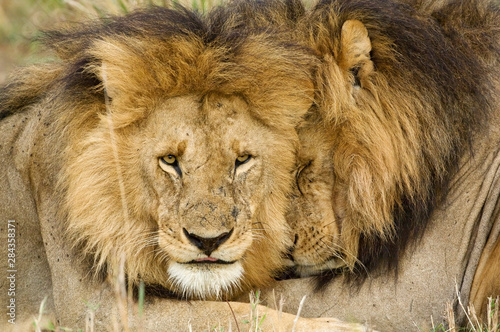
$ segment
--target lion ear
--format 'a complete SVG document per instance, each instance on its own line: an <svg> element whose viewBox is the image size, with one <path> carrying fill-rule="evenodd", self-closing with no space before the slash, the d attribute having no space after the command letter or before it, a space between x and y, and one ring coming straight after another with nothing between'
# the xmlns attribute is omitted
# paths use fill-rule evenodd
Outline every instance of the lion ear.
<svg viewBox="0 0 500 332"><path fill-rule="evenodd" d="M340 67L353 75L353 85L358 87L362 85L363 78L368 76L373 70L373 63L371 59L370 53L372 49L371 42L366 28L363 23L357 20L348 20L342 25L341 36L341 49L339 61Z"/></svg>

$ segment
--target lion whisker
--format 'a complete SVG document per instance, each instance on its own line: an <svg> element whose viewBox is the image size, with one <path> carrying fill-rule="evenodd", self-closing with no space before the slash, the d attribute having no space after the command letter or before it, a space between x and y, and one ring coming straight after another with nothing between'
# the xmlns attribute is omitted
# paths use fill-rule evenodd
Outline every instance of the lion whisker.
<svg viewBox="0 0 500 332"><path fill-rule="evenodd" d="M337 258L341 260L348 266L349 265L345 259L340 253L344 254L348 257L350 257L354 259L354 260L366 273L368 275L370 274L368 269L367 268L357 257L357 256L352 253L348 250L347 250L339 244L332 241L325 241L322 239L319 240L327 247L332 250L332 255Z"/></svg>
<svg viewBox="0 0 500 332"><path fill-rule="evenodd" d="M153 247L157 245L158 241L155 232L148 232L135 237L131 238L125 242L121 245L125 248L134 248L134 250L139 252L149 247Z"/></svg>

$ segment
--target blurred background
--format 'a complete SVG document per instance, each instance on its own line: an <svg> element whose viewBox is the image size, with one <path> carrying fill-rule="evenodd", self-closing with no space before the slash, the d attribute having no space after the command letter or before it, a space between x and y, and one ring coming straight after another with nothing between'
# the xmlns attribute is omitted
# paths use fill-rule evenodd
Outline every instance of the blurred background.
<svg viewBox="0 0 500 332"><path fill-rule="evenodd" d="M202 12L209 8L222 2L224 0L0 0L0 84L4 83L8 74L17 66L43 61L48 55L43 53L39 44L31 42L38 34L40 30L53 30L74 23L105 16L112 14L121 14L126 13L138 7L157 5L169 7L178 2L187 7L196 9Z"/></svg>

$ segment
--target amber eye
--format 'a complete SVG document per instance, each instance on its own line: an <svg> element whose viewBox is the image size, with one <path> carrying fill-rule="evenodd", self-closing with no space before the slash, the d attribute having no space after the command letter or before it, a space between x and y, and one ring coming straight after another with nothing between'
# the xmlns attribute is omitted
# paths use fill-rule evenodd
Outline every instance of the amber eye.
<svg viewBox="0 0 500 332"><path fill-rule="evenodd" d="M244 155L238 156L237 159L238 162L243 163L250 159L250 155L246 154Z"/></svg>
<svg viewBox="0 0 500 332"><path fill-rule="evenodd" d="M165 164L169 165L173 165L177 162L177 158L175 156L171 155L167 155L167 156L161 158L161 159Z"/></svg>
<svg viewBox="0 0 500 332"><path fill-rule="evenodd" d="M244 164L250 160L252 156L248 154L244 154L237 157L235 163L235 167L237 167L243 164Z"/></svg>
<svg viewBox="0 0 500 332"><path fill-rule="evenodd" d="M179 164L176 156L172 155L169 155L159 158L159 166L166 172L170 173L170 170L173 168L178 175L182 177L182 172L179 166Z"/></svg>

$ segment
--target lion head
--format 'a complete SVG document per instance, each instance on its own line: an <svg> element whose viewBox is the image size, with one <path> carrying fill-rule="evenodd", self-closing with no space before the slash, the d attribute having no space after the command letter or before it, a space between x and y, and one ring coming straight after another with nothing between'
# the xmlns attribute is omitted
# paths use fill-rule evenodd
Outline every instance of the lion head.
<svg viewBox="0 0 500 332"><path fill-rule="evenodd" d="M466 26L494 26L495 15L482 4L465 2L455 8L451 5L443 5L431 15L426 16L416 7L395 2L326 0L319 3L298 25L302 40L319 54L322 63L316 79L317 85L316 105L299 131L302 147L299 157L297 180L288 219L295 232L295 244L291 257L300 275L324 275L328 278L338 274L340 268L355 272L352 276L364 276L379 269L385 270L394 268L407 247L422 235L434 207L446 196L449 178L454 174L459 157L466 152L478 129L491 111L492 72L491 67L495 47L484 53L485 45L497 45L491 32L482 34L456 32Z"/></svg>
<svg viewBox="0 0 500 332"><path fill-rule="evenodd" d="M59 189L63 197L61 214L67 222L67 234L77 250L90 260L94 271L114 273L123 263L128 280L134 284L141 280L150 285L160 286L182 297L204 299L227 298L251 287L266 284L280 267L282 253L290 245L285 214L288 193L292 182L298 138L294 128L313 101L312 65L316 62L303 48L273 40L272 36L256 32L243 35L214 34L204 20L189 11L155 8L70 31L50 33L46 39L63 60L55 85L64 92L49 104L66 143Z"/></svg>

